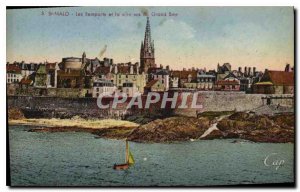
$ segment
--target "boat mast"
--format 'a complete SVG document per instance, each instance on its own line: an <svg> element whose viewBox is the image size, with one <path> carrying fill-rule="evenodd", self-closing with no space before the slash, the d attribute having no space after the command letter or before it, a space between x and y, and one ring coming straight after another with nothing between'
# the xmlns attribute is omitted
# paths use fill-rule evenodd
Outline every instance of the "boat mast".
<svg viewBox="0 0 300 192"><path fill-rule="evenodd" d="M128 141L126 139L126 154L125 159L126 157L125 162L126 163L128 163L129 159L129 155L128 150L129 152L128 148L129 149L128 145Z"/></svg>

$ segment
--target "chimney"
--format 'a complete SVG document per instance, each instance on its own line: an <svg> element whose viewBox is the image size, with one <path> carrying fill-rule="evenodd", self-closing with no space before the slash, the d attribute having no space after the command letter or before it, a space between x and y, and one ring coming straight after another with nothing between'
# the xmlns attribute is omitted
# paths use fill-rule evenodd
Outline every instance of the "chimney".
<svg viewBox="0 0 300 192"><path fill-rule="evenodd" d="M130 64L130 74L133 74L133 65Z"/></svg>
<svg viewBox="0 0 300 192"><path fill-rule="evenodd" d="M239 67L238 70L241 74L242 71L242 67Z"/></svg>
<svg viewBox="0 0 300 192"><path fill-rule="evenodd" d="M248 72L247 74L247 67L245 65L244 70L244 76L247 76Z"/></svg>
<svg viewBox="0 0 300 192"><path fill-rule="evenodd" d="M139 64L137 63L135 64L136 68L136 73L139 74Z"/></svg>
<svg viewBox="0 0 300 192"><path fill-rule="evenodd" d="M248 76L251 76L251 67L248 67Z"/></svg>
<svg viewBox="0 0 300 192"><path fill-rule="evenodd" d="M114 65L114 73L117 74L118 72L118 66L116 65Z"/></svg>
<svg viewBox="0 0 300 192"><path fill-rule="evenodd" d="M290 64L286 64L285 71L286 72L290 72L291 71Z"/></svg>
<svg viewBox="0 0 300 192"><path fill-rule="evenodd" d="M256 74L256 67L253 67L253 76L257 75Z"/></svg>

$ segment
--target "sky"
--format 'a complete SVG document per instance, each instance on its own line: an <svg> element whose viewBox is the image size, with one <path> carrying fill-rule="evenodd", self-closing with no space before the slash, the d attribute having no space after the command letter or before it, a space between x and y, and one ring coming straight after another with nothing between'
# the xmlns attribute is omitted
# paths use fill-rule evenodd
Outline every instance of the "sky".
<svg viewBox="0 0 300 192"><path fill-rule="evenodd" d="M115 63L128 62L139 62L140 46L145 34L146 18L143 14L149 13L152 39L154 39L156 64L168 65L173 69L191 68L191 67L211 69L216 69L217 64L230 63L233 69L248 67L254 67L262 71L266 69L279 70L284 70L286 63L294 65L294 12L293 7L65 7L61 8L15 9L6 11L6 38L7 62L21 61L30 62L60 62L63 57L80 57L85 50L88 59L98 57L101 61L104 57L113 58ZM107 14L100 16L86 16L87 13ZM69 14L67 16L57 15L53 12ZM81 12L83 16L76 16Z"/></svg>

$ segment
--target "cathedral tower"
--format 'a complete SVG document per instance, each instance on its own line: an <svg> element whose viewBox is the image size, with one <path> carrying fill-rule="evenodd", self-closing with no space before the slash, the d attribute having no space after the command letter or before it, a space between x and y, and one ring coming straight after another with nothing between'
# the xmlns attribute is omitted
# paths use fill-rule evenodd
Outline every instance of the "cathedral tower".
<svg viewBox="0 0 300 192"><path fill-rule="evenodd" d="M154 47L154 41L151 40L151 33L149 17L147 17L147 22L145 31L144 42L142 41L141 45L140 56L140 71L143 72L147 73L148 69L151 67L155 67Z"/></svg>

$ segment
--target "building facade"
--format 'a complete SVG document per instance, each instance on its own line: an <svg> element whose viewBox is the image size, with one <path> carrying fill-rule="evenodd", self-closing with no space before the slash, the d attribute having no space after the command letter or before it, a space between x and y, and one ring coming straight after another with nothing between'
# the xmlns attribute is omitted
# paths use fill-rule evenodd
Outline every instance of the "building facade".
<svg viewBox="0 0 300 192"><path fill-rule="evenodd" d="M18 83L20 82L23 76L22 77L21 68L20 70L19 66L12 64L8 64L6 67L6 82L7 84Z"/></svg>
<svg viewBox="0 0 300 192"><path fill-rule="evenodd" d="M214 89L215 79L216 79L215 75L203 73L204 72L199 72L197 75L197 81L198 83L197 88L200 90L212 90Z"/></svg>
<svg viewBox="0 0 300 192"><path fill-rule="evenodd" d="M134 83L128 82L127 83L123 83L122 88L122 93L124 93L128 96L126 97L132 97L136 94L138 94L136 93L140 94L137 90L137 89Z"/></svg>
<svg viewBox="0 0 300 192"><path fill-rule="evenodd" d="M165 90L164 84L160 83L162 82L157 79L155 80L151 80L150 83L149 81L145 87L144 95L145 94L146 94L150 92L164 92Z"/></svg>
<svg viewBox="0 0 300 192"><path fill-rule="evenodd" d="M116 92L117 88L116 87L111 81L103 80L98 80L93 83L93 86L92 97L98 97L99 95L104 93L112 95Z"/></svg>
<svg viewBox="0 0 300 192"><path fill-rule="evenodd" d="M40 64L36 72L34 84L34 87L45 88L47 87L47 78L46 65L44 64Z"/></svg>
<svg viewBox="0 0 300 192"><path fill-rule="evenodd" d="M255 83L253 87L253 92L255 93L268 94L294 94L294 72L280 71L276 71L266 70L264 74L258 83Z"/></svg>

